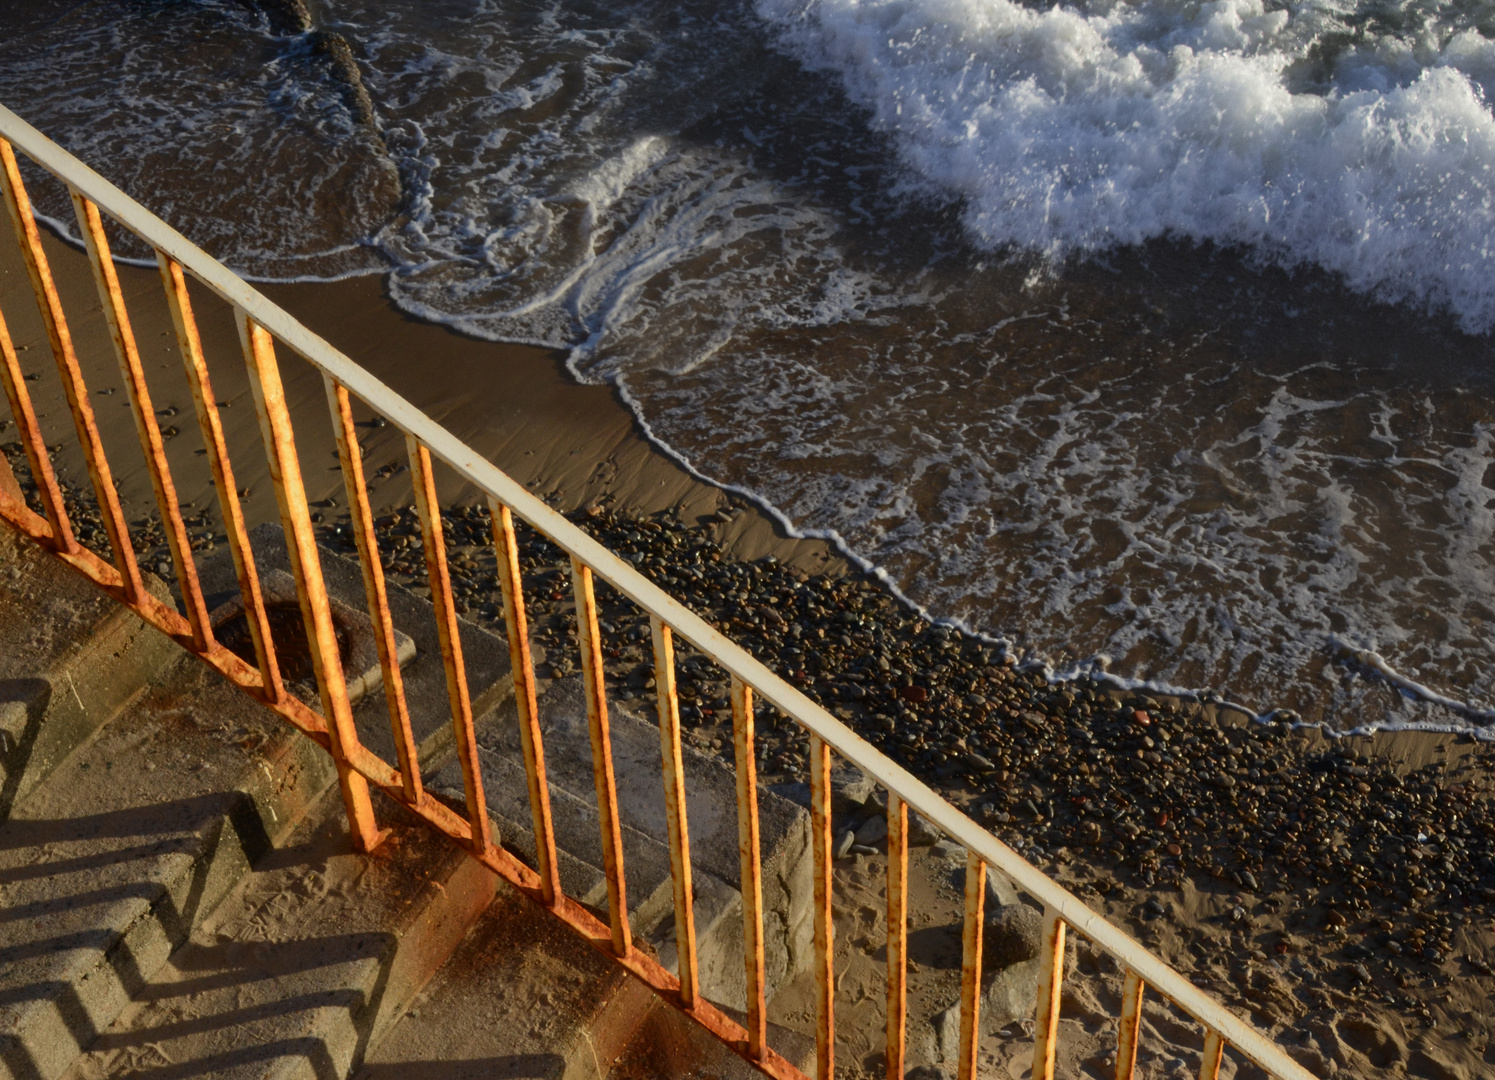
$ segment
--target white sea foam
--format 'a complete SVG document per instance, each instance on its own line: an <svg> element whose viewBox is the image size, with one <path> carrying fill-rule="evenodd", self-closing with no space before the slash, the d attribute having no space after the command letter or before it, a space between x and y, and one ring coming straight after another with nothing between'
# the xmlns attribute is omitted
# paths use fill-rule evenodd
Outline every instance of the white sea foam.
<svg viewBox="0 0 1495 1080"><path fill-rule="evenodd" d="M1104 0L1039 9L1007 0L758 0L758 11L779 26L784 42L808 63L834 70L920 178L963 199L967 229L982 243L1037 251L1055 260L1166 236L1245 246L1286 265L1313 263L1339 274L1353 287L1382 298L1448 308L1471 333L1495 326L1495 265L1490 244L1495 221L1495 123L1486 100L1495 75L1495 45L1451 14L1398 8L1396 32L1372 22L1358 44L1335 53L1334 37L1352 28L1335 4L1264 4L1262 0Z"/></svg>

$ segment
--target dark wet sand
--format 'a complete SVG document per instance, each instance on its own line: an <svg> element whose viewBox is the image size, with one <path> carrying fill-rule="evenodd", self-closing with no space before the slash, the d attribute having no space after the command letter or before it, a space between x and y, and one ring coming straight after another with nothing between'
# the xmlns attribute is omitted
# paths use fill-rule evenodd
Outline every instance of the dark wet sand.
<svg viewBox="0 0 1495 1080"><path fill-rule="evenodd" d="M362 277L336 283L262 286L266 295L500 467L563 511L596 503L646 516L669 510L692 524L729 503L723 491L696 478L645 438L610 386L580 386L566 371L559 351L483 341L403 315L386 299L380 277ZM145 515L154 505L138 442L87 261L82 253L48 236L46 245L110 461L132 517ZM182 410L160 419L164 430L181 429L167 445L181 501L210 511L215 501L175 342L156 271L122 266L121 277L157 411ZM222 412L238 487L251 490L244 507L252 525L276 517L275 505L236 333L228 307L197 286L193 298L217 398L230 404ZM50 445L64 444L57 461L60 475L86 486L87 477L26 274L13 244L0 244L0 304L27 371L42 376L30 385ZM280 356L310 500L342 497L324 390L313 367L282 348ZM768 554L812 572L839 572L847 563L822 542L790 540L766 514L742 513L724 533L731 554L748 559ZM403 439L391 428L367 429L366 460L376 510L410 504L408 471L376 480L376 469L405 462ZM445 503L475 501L478 494L449 477L441 489Z"/></svg>

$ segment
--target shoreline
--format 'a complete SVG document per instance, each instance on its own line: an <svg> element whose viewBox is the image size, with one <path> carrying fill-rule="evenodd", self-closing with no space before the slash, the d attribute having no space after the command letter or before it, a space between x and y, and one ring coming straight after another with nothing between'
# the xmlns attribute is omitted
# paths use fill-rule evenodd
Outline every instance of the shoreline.
<svg viewBox="0 0 1495 1080"><path fill-rule="evenodd" d="M851 563L824 540L790 538L773 519L742 499L694 475L646 437L613 387L580 385L567 373L561 351L482 340L403 313L387 298L382 276L310 284L261 284L260 291L553 506L570 511L589 505L626 506L643 515L673 509L683 521L705 521L724 511L736 514L726 533L734 555L752 559L767 554L808 570L848 571ZM44 244L65 309L101 433L123 497L133 512L155 508L130 414L120 389L121 381L85 255L43 229ZM121 265L118 271L151 385L180 499L217 518L211 479L203 459L172 441L179 427L194 447L198 439L173 334L155 270ZM196 285L191 291L216 397L229 404L221 412L238 486L251 490L243 506L249 527L277 518L235 329L227 307ZM30 388L49 440L62 446L55 462L60 476L86 487L87 477L26 276L14 246L0 244L0 300L25 369L43 374ZM341 475L323 476L311 463L332 455L334 445L319 374L282 347L278 351L310 501L337 498ZM366 426L365 462L375 509L406 505L411 498L402 439ZM445 505L473 497L438 469L438 484Z"/></svg>
<svg viewBox="0 0 1495 1080"><path fill-rule="evenodd" d="M325 284L263 286L269 296L489 458L619 550L634 549L644 569L801 684L859 730L1133 934L1268 1029L1292 1034L1315 1064L1358 1069L1353 1040L1318 1029L1369 1008L1379 1029L1400 1032L1400 1062L1455 1052L1441 1032L1456 1031L1469 1053L1449 1066L1477 1076L1495 1031L1480 1004L1495 986L1489 967L1495 899L1495 824L1486 784L1494 748L1446 734L1414 731L1328 737L1318 728L1265 724L1230 708L1102 687L1087 678L1051 685L1039 672L1015 670L986 643L925 623L822 541L787 538L768 515L697 479L646 439L612 387L577 386L554 351L485 342L397 312L374 277ZM112 464L139 460L110 346L84 256L48 236L48 246ZM198 314L219 397L251 526L275 515L231 320L222 306L200 298ZM0 259L0 298L23 356L50 440L74 443L29 290L12 250ZM316 467L333 453L321 379L281 351L308 491L331 529L339 514L340 472ZM154 271L120 269L163 423L181 411L180 365ZM367 426L367 461L376 511L391 539L410 533L403 445L385 429ZM525 568L538 649L562 655L569 633L564 589L544 590L561 567L529 536ZM213 545L212 498L189 410L184 441L167 443L183 503L198 506L205 548ZM692 741L722 753L721 681L693 671L683 675ZM613 692L647 702L646 647L624 612L609 610L622 641L612 662ZM454 530L454 572L473 597L487 586L482 529ZM796 784L794 733L774 731L766 739L765 783ZM151 504L143 467L116 474L132 512ZM419 545L384 551L397 581L416 582ZM82 474L76 451L61 451L58 470L77 484ZM459 508L472 494L444 484L442 505ZM1208 940L1210 963L1190 950ZM453 510L454 527L473 516Z"/></svg>
<svg viewBox="0 0 1495 1080"><path fill-rule="evenodd" d="M593 504L646 516L673 509L685 525L733 516L724 538L732 557L750 560L768 554L807 571L872 576L912 613L1008 652L1023 666L1041 669L1057 684L1090 677L1120 692L1208 703L1267 722L1283 719L1320 727L1287 708L1255 708L1205 691L1115 675L1092 661L1059 667L1015 645L1005 634L973 630L960 620L937 617L900 590L879 568L825 536L798 536L778 511L750 493L708 480L652 438L616 386L578 383L567 368L564 350L485 339L405 313L390 300L381 274L323 282L256 284L260 291L558 510L573 511ZM44 227L42 234L90 387L120 383L85 254ZM161 366L160 381L177 385L154 403L189 401L155 269L121 264L119 272L144 358L149 340L164 337L169 360ZM238 341L227 308L197 285L192 294L218 397L250 406ZM277 518L252 407L223 413L239 486L252 492L243 505L249 527ZM304 460L335 453L319 379L307 364L283 348L278 352ZM151 508L155 505L128 414L111 418L95 398L96 415L121 489L131 507ZM409 504L403 442L371 429L365 441L365 469L376 511ZM0 298L20 350L46 344L17 254L0 244ZM1374 655L1353 657L1374 682L1469 718L1475 710L1401 675ZM204 519L217 519L216 504L206 466L172 455L172 467L182 503L201 507ZM1329 729L1336 738L1470 735L1495 741L1495 736L1451 722L1426 726ZM88 485L69 420L60 439L59 474ZM340 475L319 482L314 470L304 468L308 497L314 504L340 499ZM445 505L468 500L476 493L437 477ZM67 409L53 377L50 407L65 415Z"/></svg>

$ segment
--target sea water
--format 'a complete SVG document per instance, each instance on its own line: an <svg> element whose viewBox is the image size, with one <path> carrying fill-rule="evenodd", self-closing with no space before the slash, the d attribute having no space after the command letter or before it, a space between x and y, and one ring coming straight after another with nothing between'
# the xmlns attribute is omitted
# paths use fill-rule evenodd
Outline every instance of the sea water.
<svg viewBox="0 0 1495 1080"><path fill-rule="evenodd" d="M1495 719L1495 577L1492 573L1495 391L1491 378L1495 3L1224 0L1026 4L997 0L613 0L324 0L317 22L351 42L377 117L361 124L336 67L309 36L276 34L251 5L230 0L94 0L42 12L0 41L0 98L244 273L278 281L382 272L401 308L487 337L562 346L577 380L612 382L654 440L702 475L755 497L798 533L828 536L931 615L960 622L1059 672L1102 669L1123 681L1218 693L1259 710L1288 707L1337 729L1409 725L1480 728Z"/></svg>

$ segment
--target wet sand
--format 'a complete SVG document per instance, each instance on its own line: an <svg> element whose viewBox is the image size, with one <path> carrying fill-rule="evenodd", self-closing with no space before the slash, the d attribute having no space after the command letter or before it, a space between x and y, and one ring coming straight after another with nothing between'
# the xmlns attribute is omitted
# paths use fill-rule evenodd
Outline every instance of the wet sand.
<svg viewBox="0 0 1495 1080"><path fill-rule="evenodd" d="M672 510L682 522L695 523L733 503L721 490L698 479L642 436L632 415L608 386L580 386L565 370L561 353L535 347L482 341L408 317L387 302L380 278L361 277L331 284L261 286L266 295L526 486L563 511L597 503L645 516ZM89 267L82 253L47 235L46 245L111 464L132 518L154 509L150 485ZM166 444L180 499L216 518L215 500L158 275L153 269L121 268L120 275L158 414L165 432L180 429ZM250 491L244 507L251 526L277 517L236 331L228 307L197 286L194 302L215 392L220 401L237 485ZM60 476L86 487L87 476L26 275L13 244L0 244L0 304L27 371L42 377L29 385L50 445L62 444L56 462ZM309 500L341 499L341 482L321 378L310 365L282 348L278 353L294 417ZM768 516L753 512L739 515L725 535L732 555L748 559L767 555L814 572L841 572L848 564L823 542L790 540ZM407 505L413 500L406 469L380 479L378 470L405 464L404 441L391 429L366 428L365 457L375 510ZM444 503L473 502L477 493L438 475Z"/></svg>

